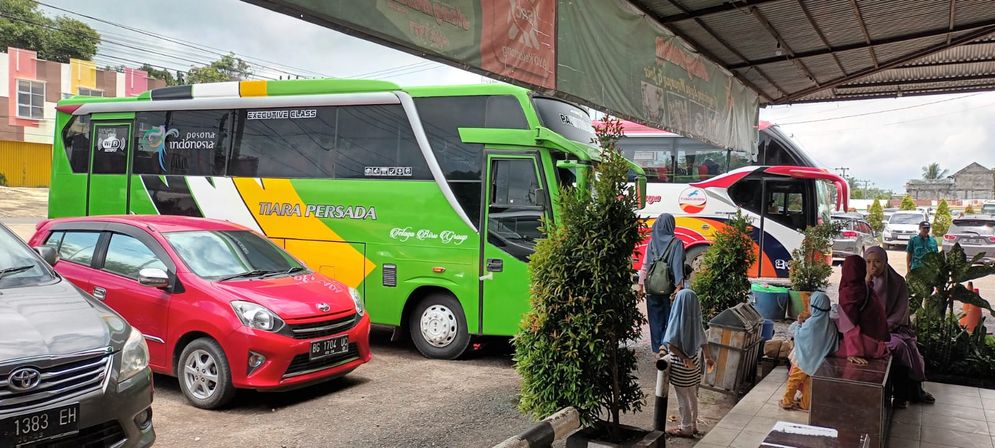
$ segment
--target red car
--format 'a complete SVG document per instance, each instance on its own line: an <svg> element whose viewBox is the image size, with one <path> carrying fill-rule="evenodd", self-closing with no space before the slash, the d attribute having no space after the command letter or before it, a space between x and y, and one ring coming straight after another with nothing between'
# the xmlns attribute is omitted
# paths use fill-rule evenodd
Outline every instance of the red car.
<svg viewBox="0 0 995 448"><path fill-rule="evenodd" d="M369 344L370 323L358 291L314 272L267 239L246 228L224 221L177 216L103 216L49 220L40 224L29 245L55 247L61 258L55 269L67 279L113 308L146 337L153 371L178 377L181 389L190 402L197 407L211 409L221 407L231 400L237 388L276 390L296 388L343 376L371 359Z"/></svg>

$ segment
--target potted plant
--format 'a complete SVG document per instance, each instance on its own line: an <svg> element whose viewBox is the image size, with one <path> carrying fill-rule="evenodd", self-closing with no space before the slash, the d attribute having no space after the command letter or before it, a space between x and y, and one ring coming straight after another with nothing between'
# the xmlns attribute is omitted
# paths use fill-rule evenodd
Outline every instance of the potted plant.
<svg viewBox="0 0 995 448"><path fill-rule="evenodd" d="M598 440L623 445L637 442L650 434L662 439L662 433L623 427L620 423L620 413L641 411L645 398L635 377L636 355L630 343L638 339L645 319L637 307L638 299L630 281L633 273L631 258L640 237L641 224L635 212L638 203L635 191L627 185L628 164L614 146L621 134L621 122L611 119L598 131L603 149L601 163L594 167L590 191L566 186L560 192L557 205L560 216L559 222L546 222L543 239L539 240L529 263L532 303L515 338L515 368L522 378L519 409L538 420L568 406L576 407L585 428L572 436L570 444L588 444L583 440Z"/></svg>
<svg viewBox="0 0 995 448"><path fill-rule="evenodd" d="M703 318L707 321L726 309L748 300L751 287L748 277L748 269L756 262L757 248L750 236L751 226L748 218L738 211L715 235L715 241L705 253L701 267L692 280L692 288L697 294L701 304Z"/></svg>
<svg viewBox="0 0 995 448"><path fill-rule="evenodd" d="M804 237L801 246L792 252L792 259L789 264L789 278L791 284L789 310L789 317L794 318L808 310L811 294L816 291L824 290L829 284L828 278L832 275L831 258L831 250L833 239L841 230L840 224L833 222L827 222L806 228L803 233Z"/></svg>

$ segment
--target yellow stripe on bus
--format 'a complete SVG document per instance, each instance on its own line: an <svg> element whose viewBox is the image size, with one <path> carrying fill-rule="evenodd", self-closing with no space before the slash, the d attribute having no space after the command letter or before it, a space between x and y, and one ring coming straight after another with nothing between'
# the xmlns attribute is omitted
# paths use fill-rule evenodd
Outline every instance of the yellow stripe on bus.
<svg viewBox="0 0 995 448"><path fill-rule="evenodd" d="M262 214L260 203L305 204L288 179L272 179L260 180L249 178L237 178L233 180L239 193L262 230L271 238L286 238L285 246L288 251L313 269L329 276L351 287L358 287L369 273L377 267L351 244L346 242L318 218L312 216Z"/></svg>
<svg viewBox="0 0 995 448"><path fill-rule="evenodd" d="M267 96L267 85L265 80L254 80L250 81L239 81L239 93L241 97L263 96Z"/></svg>

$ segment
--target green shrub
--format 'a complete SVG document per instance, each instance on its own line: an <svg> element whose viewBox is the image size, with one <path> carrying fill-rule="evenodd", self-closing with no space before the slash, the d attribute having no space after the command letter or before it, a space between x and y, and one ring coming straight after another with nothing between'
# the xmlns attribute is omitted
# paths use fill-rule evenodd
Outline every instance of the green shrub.
<svg viewBox="0 0 995 448"><path fill-rule="evenodd" d="M916 209L916 204L908 193L902 200L900 206L900 210L905 211L910 211Z"/></svg>
<svg viewBox="0 0 995 448"><path fill-rule="evenodd" d="M932 227L932 232L935 237L942 238L947 233L952 223L952 218L949 206L945 200L941 200L936 210Z"/></svg>
<svg viewBox="0 0 995 448"><path fill-rule="evenodd" d="M720 229L715 234L715 241L705 252L700 272L696 273L692 287L700 300L703 317L706 322L725 309L748 300L750 292L750 283L748 279L748 270L756 260L757 248L750 235L751 229L749 218L738 212Z"/></svg>
<svg viewBox="0 0 995 448"><path fill-rule="evenodd" d="M878 198L875 198L869 210L868 221L874 231L880 233L885 227L883 208Z"/></svg>
<svg viewBox="0 0 995 448"><path fill-rule="evenodd" d="M637 198L627 184L628 164L614 146L621 134L621 123L614 119L598 132L603 146L602 160L591 179L593 193L564 186L557 202L561 220L545 225L545 238L539 240L529 263L531 278L531 306L514 341L516 369L522 378L519 409L537 419L543 418L566 406L576 407L586 425L607 414L617 432L620 412L638 412L642 408L644 397L635 376L636 354L627 344L638 339L645 319L637 307L638 299L632 287L632 255L640 236L641 224L636 214Z"/></svg>
<svg viewBox="0 0 995 448"><path fill-rule="evenodd" d="M842 229L842 223L831 221L806 228L803 232L804 237L801 246L792 252L792 259L789 265L789 275L792 289L796 291L815 291L824 290L829 284L828 278L832 275L832 267L825 258L831 251L833 240Z"/></svg>

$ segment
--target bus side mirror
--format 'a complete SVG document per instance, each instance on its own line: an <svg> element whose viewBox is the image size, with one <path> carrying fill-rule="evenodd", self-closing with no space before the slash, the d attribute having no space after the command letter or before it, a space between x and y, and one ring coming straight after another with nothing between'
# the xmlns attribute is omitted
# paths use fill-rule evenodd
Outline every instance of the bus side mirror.
<svg viewBox="0 0 995 448"><path fill-rule="evenodd" d="M547 205L546 202L546 194L544 188L536 188L532 191L534 191L534 197L535 205L543 208Z"/></svg>

